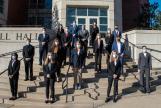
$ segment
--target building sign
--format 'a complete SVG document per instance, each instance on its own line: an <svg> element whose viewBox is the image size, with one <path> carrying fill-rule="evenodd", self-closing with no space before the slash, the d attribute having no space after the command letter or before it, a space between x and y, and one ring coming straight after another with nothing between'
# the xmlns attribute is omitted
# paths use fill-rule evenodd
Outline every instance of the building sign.
<svg viewBox="0 0 161 108"><path fill-rule="evenodd" d="M43 33L42 32L42 28L37 28L33 27L35 28L30 27L32 28L26 27L28 28L23 27L19 27L13 28L15 27L11 28L13 27L7 27L9 28L5 27L6 28L1 27L0 30L0 42L12 42L10 43L15 42L22 42L26 41L27 38L31 39L33 43L34 42L38 42L38 38L39 34Z"/></svg>
<svg viewBox="0 0 161 108"><path fill-rule="evenodd" d="M27 40L25 39L30 38L32 40L38 40L38 37L40 33L27 33L21 32L17 33L19 32L12 34L14 33L11 33L7 32L9 33L4 33L0 32L0 41L4 40L9 41L18 41Z"/></svg>

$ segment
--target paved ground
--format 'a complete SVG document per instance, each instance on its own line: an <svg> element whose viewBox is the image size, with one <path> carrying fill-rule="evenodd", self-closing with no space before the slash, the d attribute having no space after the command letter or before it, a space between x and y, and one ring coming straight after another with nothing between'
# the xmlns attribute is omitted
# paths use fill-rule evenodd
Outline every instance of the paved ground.
<svg viewBox="0 0 161 108"><path fill-rule="evenodd" d="M161 108L161 94L156 94L152 95L140 96L127 98L120 100L116 103L110 102L99 107L100 108L108 108L106 107L111 108Z"/></svg>

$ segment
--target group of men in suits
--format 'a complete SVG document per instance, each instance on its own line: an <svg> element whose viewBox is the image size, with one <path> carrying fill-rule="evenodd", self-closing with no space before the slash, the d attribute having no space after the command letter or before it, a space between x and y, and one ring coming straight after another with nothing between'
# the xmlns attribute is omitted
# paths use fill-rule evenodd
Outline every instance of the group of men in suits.
<svg viewBox="0 0 161 108"><path fill-rule="evenodd" d="M80 31L78 27L78 25L77 27L75 20L68 30L68 27L64 28L64 30L61 34L59 38L59 40L62 50L65 55L66 56L62 56L62 58L66 64L66 58L67 50L69 50L69 53L70 63L73 68L74 74L74 83L73 85L74 89L80 89L82 88L81 79L81 68L85 68L88 46L88 42L89 34L88 29L87 31L84 24L81 29ZM149 83L150 71L152 68L151 55L146 51L147 47L143 45L143 52L139 54L138 66L138 70L140 73L140 84L142 89L148 93L150 93L150 85ZM9 100L13 100L17 99L17 94L18 82L19 76L20 62L18 59L18 56L15 52L11 57L8 68L8 73L11 89L12 96ZM27 44L23 47L23 51L22 54L24 59L25 69L25 81L29 80L32 81L33 79L33 63L35 52L35 48L31 44L31 40L27 38ZM112 37L110 41L109 41L111 45L110 44L111 51L116 51L118 54L119 62L120 60L121 73L123 73L124 51L125 53L124 44L120 41L121 37L121 33L118 29L118 26L115 26L115 30L112 33ZM104 44L102 39L101 38L101 34L97 33L95 40L93 42L93 50L95 54L95 70L99 72L101 72L101 64L102 54L105 53L104 50ZM46 58L48 51L49 40L49 36L46 32L44 28L38 38L39 44L39 65L42 65ZM146 77L146 84L144 84L144 73Z"/></svg>

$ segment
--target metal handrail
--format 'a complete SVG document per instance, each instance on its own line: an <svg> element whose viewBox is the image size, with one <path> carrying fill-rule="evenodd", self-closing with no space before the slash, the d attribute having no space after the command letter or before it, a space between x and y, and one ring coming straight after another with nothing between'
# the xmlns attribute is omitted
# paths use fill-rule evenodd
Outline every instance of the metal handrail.
<svg viewBox="0 0 161 108"><path fill-rule="evenodd" d="M138 46L137 46L128 40L128 43L129 43L135 47L139 49L142 49L140 45L140 47ZM146 48L149 50L155 52L161 53L161 51L149 48ZM150 56L155 59L160 62L161 62L161 60L157 58L152 55ZM122 38L122 39L127 41L125 38Z"/></svg>
<svg viewBox="0 0 161 108"><path fill-rule="evenodd" d="M0 73L0 76L4 73L8 71L8 68L6 69ZM19 60L22 61L24 59L22 58Z"/></svg>
<svg viewBox="0 0 161 108"><path fill-rule="evenodd" d="M65 88L66 101L67 104L68 100L68 76L71 65L69 63L69 66L65 76L65 78L62 82L62 89L64 90ZM66 85L65 83L66 81Z"/></svg>
<svg viewBox="0 0 161 108"><path fill-rule="evenodd" d="M14 50L16 51L9 52L2 54L0 54L0 58L3 57L10 55L13 53L19 53L23 51L23 49L18 49L20 50ZM33 47L38 48L39 48L39 45L36 45Z"/></svg>
<svg viewBox="0 0 161 108"><path fill-rule="evenodd" d="M19 49L21 50L18 50L6 53L0 55L0 58L6 56L11 55L13 53L19 53L23 51L23 49ZM8 70L8 68L4 70L5 71L0 72L0 76ZM37 45L33 47L38 48L39 48L39 45ZM19 60L22 61L24 59L22 58Z"/></svg>

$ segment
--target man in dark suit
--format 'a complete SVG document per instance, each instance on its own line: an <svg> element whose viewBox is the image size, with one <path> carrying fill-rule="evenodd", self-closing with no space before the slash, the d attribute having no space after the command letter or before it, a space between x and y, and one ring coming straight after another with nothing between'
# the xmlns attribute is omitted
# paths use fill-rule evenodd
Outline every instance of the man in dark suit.
<svg viewBox="0 0 161 108"><path fill-rule="evenodd" d="M116 25L114 31L113 30L112 34L114 38L114 42L116 42L116 37L118 36L122 37L122 34L120 30L119 32L118 25Z"/></svg>
<svg viewBox="0 0 161 108"><path fill-rule="evenodd" d="M113 94L114 92L113 96L114 94L113 98L113 102L116 102L117 101L118 91L118 83L121 72L121 63L119 59L119 57L116 51L113 51L112 54L111 59L108 65L108 86L107 93L107 97L105 102L109 102L110 100L110 92L113 84L114 87L114 91ZM113 81L114 82L114 86L113 83Z"/></svg>
<svg viewBox="0 0 161 108"><path fill-rule="evenodd" d="M143 52L139 54L138 63L138 72L140 72L140 84L141 88L140 89L145 91L146 93L150 93L150 70L152 70L152 63L151 54L147 52L147 47L145 46L142 47ZM146 82L146 84L143 83ZM145 79L144 77L145 74Z"/></svg>
<svg viewBox="0 0 161 108"><path fill-rule="evenodd" d="M99 27L98 27L96 22L94 22L91 28L91 41L92 45L93 45L97 35L100 31L99 32Z"/></svg>
<svg viewBox="0 0 161 108"><path fill-rule="evenodd" d="M64 34L63 32L61 39L61 44L63 52L63 54L65 54L62 59L63 59L64 63L65 66L66 62L67 50L71 51L70 50L71 36L71 34L70 34L67 26L64 30Z"/></svg>
<svg viewBox="0 0 161 108"><path fill-rule="evenodd" d="M19 76L20 64L20 60L19 62L17 53L13 53L11 56L11 59L8 66L8 73L10 85L12 96L12 97L8 99L10 100L16 100L17 98L18 83Z"/></svg>
<svg viewBox="0 0 161 108"><path fill-rule="evenodd" d="M71 25L69 31L71 35L72 33L71 40L71 47L74 48L75 48L75 44L77 40L78 42L78 32L79 30L77 24L76 26L76 21L73 21L73 24Z"/></svg>
<svg viewBox="0 0 161 108"><path fill-rule="evenodd" d="M104 44L102 39L101 41L101 36L98 32L95 42L94 40L94 46L95 60L95 71L100 72L101 72L101 67L102 57L102 53L104 53ZM99 64L99 68L98 66Z"/></svg>
<svg viewBox="0 0 161 108"><path fill-rule="evenodd" d="M27 46L26 44L23 48L23 52L22 55L23 55L25 67L25 80L23 81L25 81L29 80L29 74L30 72L30 81L32 81L33 77L33 60L35 52L35 49L33 45L32 47L31 43L30 45L31 41L30 39L27 39Z"/></svg>
<svg viewBox="0 0 161 108"><path fill-rule="evenodd" d="M49 36L50 35L46 34L46 32L44 28L42 31L42 35L41 33L38 38L39 44L39 65L42 65L42 59L43 61L47 58L46 57L48 50L48 48Z"/></svg>
<svg viewBox="0 0 161 108"><path fill-rule="evenodd" d="M89 34L88 29L87 31L85 25L82 25L82 30L79 31L78 35L81 43L84 50L84 54L83 67L85 67L87 54L88 46L88 42Z"/></svg>
<svg viewBox="0 0 161 108"><path fill-rule="evenodd" d="M113 43L112 47L112 51L117 51L119 56L120 61L122 66L121 72L123 75L123 69L124 55L125 51L124 44L121 42L119 34L116 38L116 42Z"/></svg>

